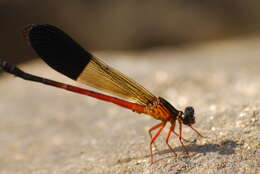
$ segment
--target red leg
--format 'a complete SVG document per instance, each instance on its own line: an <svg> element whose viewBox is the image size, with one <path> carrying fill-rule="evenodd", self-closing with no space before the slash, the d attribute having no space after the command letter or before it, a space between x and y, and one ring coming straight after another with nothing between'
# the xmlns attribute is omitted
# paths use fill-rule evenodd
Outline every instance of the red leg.
<svg viewBox="0 0 260 174"><path fill-rule="evenodd" d="M190 125L188 126L193 129L200 137L207 138L203 136L197 131L197 130Z"/></svg>
<svg viewBox="0 0 260 174"><path fill-rule="evenodd" d="M152 145L158 137L165 126L166 124L166 122L162 122L161 125L160 129L158 131L154 136L154 138L153 136L150 142L150 149L151 159L151 163L153 163L153 156L152 149Z"/></svg>
<svg viewBox="0 0 260 174"><path fill-rule="evenodd" d="M185 146L182 140L182 124L179 120L179 140L182 145L182 147L187 154L188 154L188 151Z"/></svg>
<svg viewBox="0 0 260 174"><path fill-rule="evenodd" d="M172 148L168 142L169 142L169 139L172 132L174 132L175 126L175 121L170 123L172 124L166 138L166 143L171 151L176 157L177 155Z"/></svg>
<svg viewBox="0 0 260 174"><path fill-rule="evenodd" d="M148 130L151 140L152 138L152 131L157 129L162 126L163 126L164 123L162 122L158 124L149 129L149 132ZM157 150L156 144L155 143L153 144L156 150Z"/></svg>
<svg viewBox="0 0 260 174"><path fill-rule="evenodd" d="M180 135L173 130L173 133L178 137L180 137ZM181 136L182 140L184 140L186 142L191 142L187 140L182 137Z"/></svg>
<svg viewBox="0 0 260 174"><path fill-rule="evenodd" d="M191 142L185 139L181 136L180 136L181 135L176 132L175 131L174 129L172 131L176 136L180 138L181 137L181 139L185 141L186 142ZM173 124L175 128L176 122L176 120L171 120L171 124L173 127Z"/></svg>

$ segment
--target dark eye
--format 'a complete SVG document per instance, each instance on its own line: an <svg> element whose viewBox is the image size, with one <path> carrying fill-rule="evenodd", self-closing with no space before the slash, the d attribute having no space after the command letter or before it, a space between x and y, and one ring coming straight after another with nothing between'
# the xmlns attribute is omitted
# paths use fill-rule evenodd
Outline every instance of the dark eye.
<svg viewBox="0 0 260 174"><path fill-rule="evenodd" d="M186 107L184 113L183 123L187 125L194 124L195 122L194 111L193 107Z"/></svg>
<svg viewBox="0 0 260 174"><path fill-rule="evenodd" d="M190 107L186 107L185 110L185 114L183 114L188 116L189 115L194 115L194 111L193 107L189 106Z"/></svg>

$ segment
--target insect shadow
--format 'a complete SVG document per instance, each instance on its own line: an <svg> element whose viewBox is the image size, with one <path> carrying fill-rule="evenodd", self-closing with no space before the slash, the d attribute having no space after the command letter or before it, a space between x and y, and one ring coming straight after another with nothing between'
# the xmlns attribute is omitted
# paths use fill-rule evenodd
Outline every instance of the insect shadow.
<svg viewBox="0 0 260 174"><path fill-rule="evenodd" d="M211 143L207 143L202 145L198 145L193 142L189 144L186 145L186 149L187 148L189 152L195 152L195 154L190 154L190 156L191 158L198 153L205 155L210 152L217 152L220 154L224 155L228 155L235 154L235 149L236 147L242 145L232 140L227 139L229 140L220 141L222 142L215 144ZM118 160L117 163L126 163L131 161L140 159L149 158L150 156L150 154L142 157L136 157L121 159ZM172 152L168 149L164 150L163 150L155 152L154 155L158 155L171 154ZM175 147L174 150L176 152L183 152L183 150L181 146L177 147ZM175 156L169 156L157 160L153 162L157 162L166 158L170 158Z"/></svg>
<svg viewBox="0 0 260 174"><path fill-rule="evenodd" d="M186 146L189 151L190 152L194 152L201 153L205 154L211 152L217 152L220 154L226 155L230 155L235 153L235 150L234 150L238 145L242 145L232 140L226 140L217 144L209 143L204 144L202 145L198 145L194 143L193 143L186 145ZM169 150L163 150L159 152L156 153L159 154L164 154L172 152ZM182 147L181 146L179 147L174 148L174 150L178 152L178 151L182 151Z"/></svg>

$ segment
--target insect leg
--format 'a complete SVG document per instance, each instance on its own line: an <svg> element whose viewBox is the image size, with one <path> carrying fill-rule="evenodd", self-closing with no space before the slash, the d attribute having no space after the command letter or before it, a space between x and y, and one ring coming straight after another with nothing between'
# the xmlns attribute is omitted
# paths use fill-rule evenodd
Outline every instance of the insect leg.
<svg viewBox="0 0 260 174"><path fill-rule="evenodd" d="M169 148L174 155L177 156L177 155L174 151L170 144L168 143L169 141L170 136L173 131L174 134L175 125L176 121L172 122L171 121L171 126L166 138L166 143Z"/></svg>
<svg viewBox="0 0 260 174"><path fill-rule="evenodd" d="M154 126L148 130L151 140L152 138L152 131L153 131L159 128L163 125L163 122L160 123ZM154 142L153 144L154 146L157 151L157 149L156 145Z"/></svg>
<svg viewBox="0 0 260 174"><path fill-rule="evenodd" d="M153 163L153 159L152 146L155 141L158 137L165 126L166 124L166 122L162 122L162 125L161 123L160 128L154 136L154 138L153 136L150 142L150 149L151 159L151 163Z"/></svg>
<svg viewBox="0 0 260 174"><path fill-rule="evenodd" d="M188 151L185 146L182 140L183 139L182 136L182 123L183 122L179 121L179 140L182 145L182 147L187 154L189 154Z"/></svg>

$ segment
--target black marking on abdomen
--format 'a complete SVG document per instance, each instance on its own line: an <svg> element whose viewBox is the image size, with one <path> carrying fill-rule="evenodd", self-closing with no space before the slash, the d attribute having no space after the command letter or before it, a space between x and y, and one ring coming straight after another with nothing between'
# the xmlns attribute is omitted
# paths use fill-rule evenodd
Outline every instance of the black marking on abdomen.
<svg viewBox="0 0 260 174"><path fill-rule="evenodd" d="M68 35L58 28L54 26L46 24L41 25L35 24L31 24L26 30L27 35L31 45L39 56L50 66L57 71L75 80L78 79L77 78L84 69L89 62L93 56L88 52L86 51Z"/></svg>

